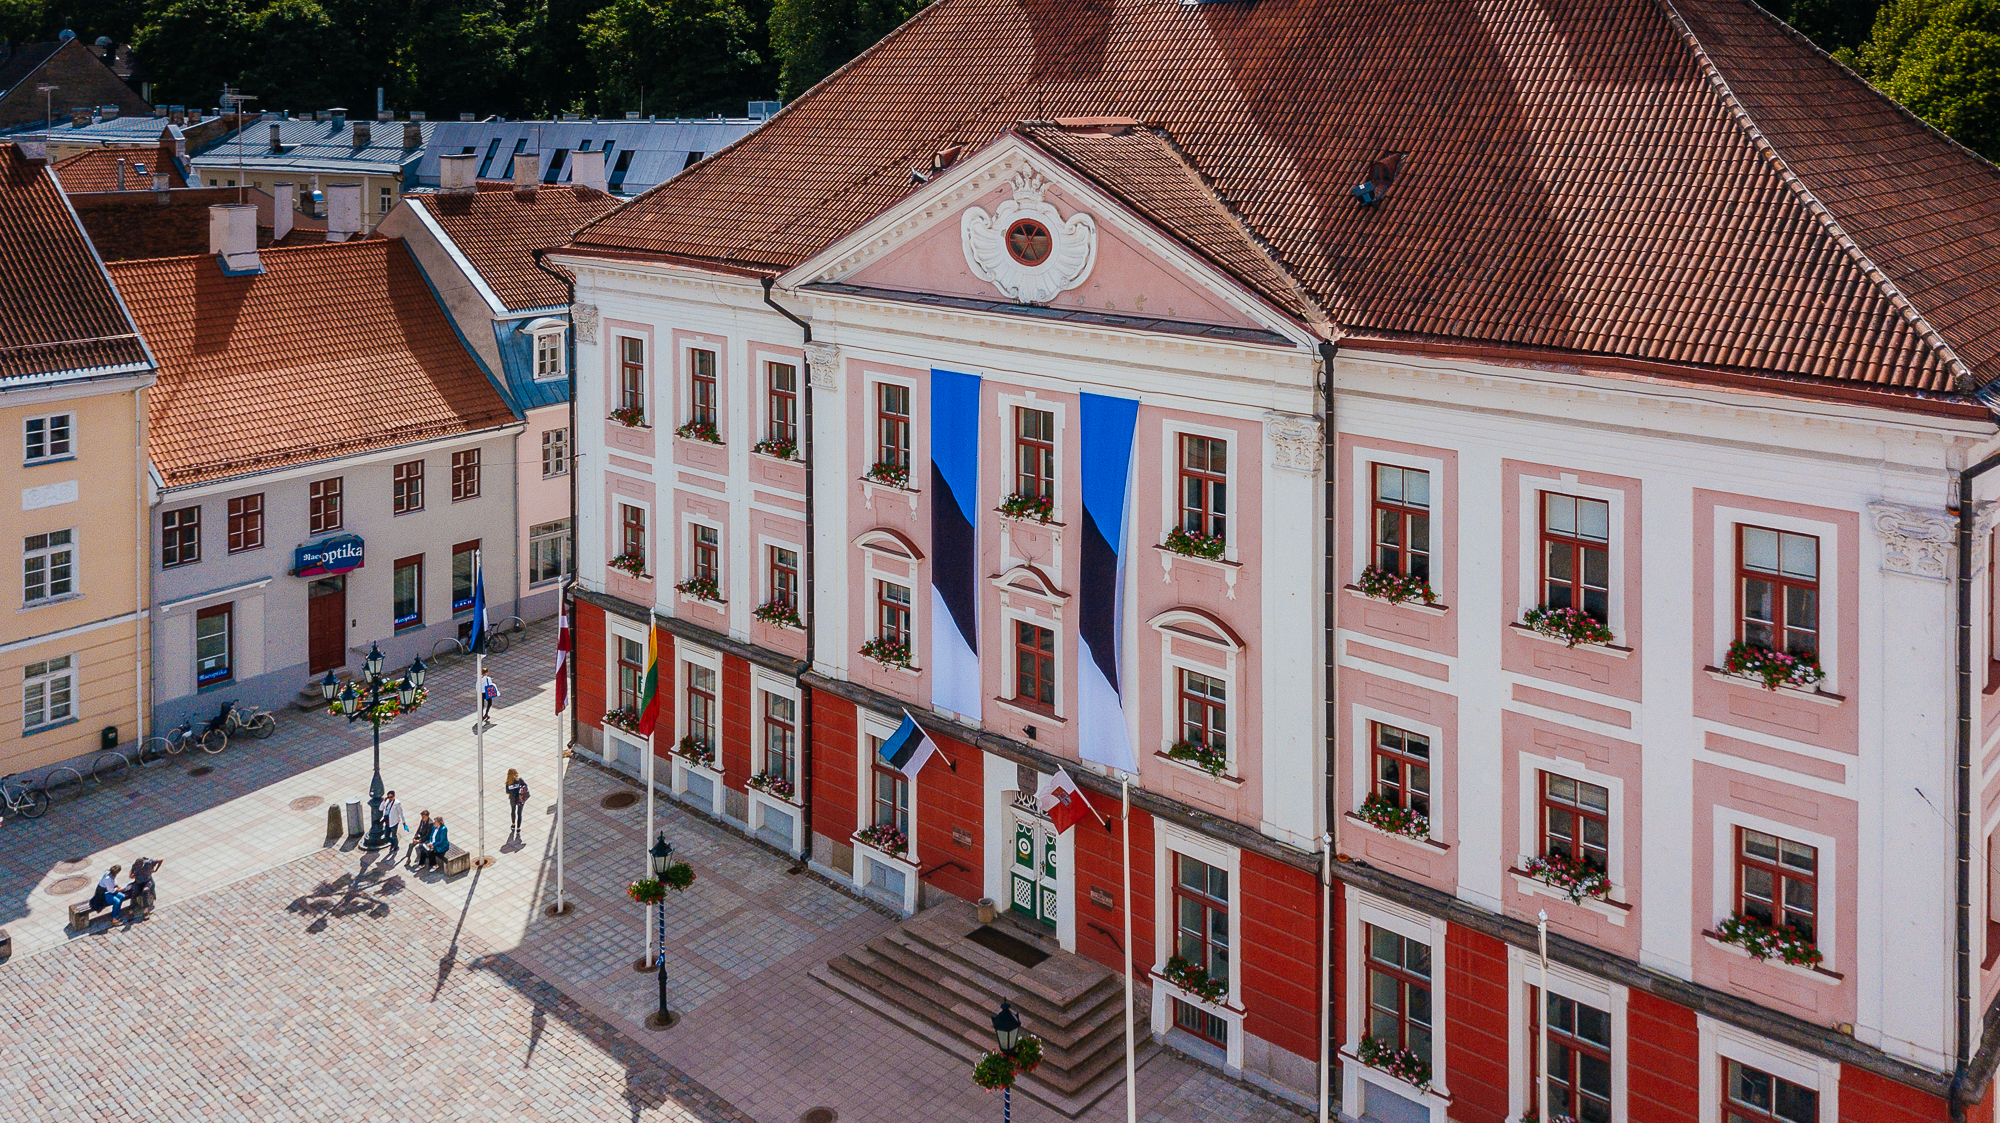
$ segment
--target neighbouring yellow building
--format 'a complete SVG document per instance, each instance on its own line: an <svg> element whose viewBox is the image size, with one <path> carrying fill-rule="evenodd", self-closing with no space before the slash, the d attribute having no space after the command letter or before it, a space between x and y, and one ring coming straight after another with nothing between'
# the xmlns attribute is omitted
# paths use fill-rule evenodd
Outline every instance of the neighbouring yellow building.
<svg viewBox="0 0 2000 1123"><path fill-rule="evenodd" d="M0 773L28 773L121 744L128 748L144 734L148 680L145 438L146 396L155 379L155 363L84 231L46 168L12 144L0 145L0 574Z"/></svg>

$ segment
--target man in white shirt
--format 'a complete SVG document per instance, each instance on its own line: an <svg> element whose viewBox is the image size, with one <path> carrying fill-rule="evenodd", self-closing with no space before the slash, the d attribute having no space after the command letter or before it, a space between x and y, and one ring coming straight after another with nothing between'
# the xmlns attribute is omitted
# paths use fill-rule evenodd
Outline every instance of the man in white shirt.
<svg viewBox="0 0 2000 1123"><path fill-rule="evenodd" d="M399 836L405 821L405 813L395 791L387 791L382 807L383 822L387 832L390 855L393 860L397 853L400 841Z"/></svg>
<svg viewBox="0 0 2000 1123"><path fill-rule="evenodd" d="M111 908L114 923L122 918L122 906L126 896L118 890L117 876L123 870L121 865L113 865L98 883L91 904L93 911L107 906Z"/></svg>

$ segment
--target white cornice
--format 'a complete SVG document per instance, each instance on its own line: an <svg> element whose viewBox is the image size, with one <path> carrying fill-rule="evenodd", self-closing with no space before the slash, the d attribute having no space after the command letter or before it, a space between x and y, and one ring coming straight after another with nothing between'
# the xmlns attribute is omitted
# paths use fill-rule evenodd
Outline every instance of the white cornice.
<svg viewBox="0 0 2000 1123"><path fill-rule="evenodd" d="M287 465L263 471L242 474L196 484L163 487L154 495L155 505L169 497L180 499L218 495L303 477L322 475L331 470L370 465L405 458L412 453L482 442L525 431L526 421L515 421L481 430L372 449L352 454Z"/></svg>

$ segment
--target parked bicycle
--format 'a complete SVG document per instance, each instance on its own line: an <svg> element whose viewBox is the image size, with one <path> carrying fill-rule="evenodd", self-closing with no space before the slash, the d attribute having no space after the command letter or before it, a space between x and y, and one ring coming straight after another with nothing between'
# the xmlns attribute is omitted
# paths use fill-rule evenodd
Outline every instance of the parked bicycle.
<svg viewBox="0 0 2000 1123"><path fill-rule="evenodd" d="M228 733L213 722L200 733L194 731L191 719L184 719L179 725L172 728L165 734L151 737L142 742L137 753L138 763L143 767L149 767L167 758L197 747L210 754L221 752L227 745Z"/></svg>
<svg viewBox="0 0 2000 1123"><path fill-rule="evenodd" d="M226 727L229 734L233 735L241 731L254 739L263 740L276 731L277 723L274 714L251 707L235 706L232 702L228 711Z"/></svg>
<svg viewBox="0 0 2000 1123"><path fill-rule="evenodd" d="M519 616L510 616L489 628L487 639L487 655L497 655L506 652L511 645L511 638L525 631L525 622ZM432 666L446 666L471 655L469 640L447 637L437 641L430 654L429 661Z"/></svg>
<svg viewBox="0 0 2000 1123"><path fill-rule="evenodd" d="M0 776L0 818L7 814L16 814L25 819L38 819L49 807L50 799L46 792L40 789L11 783L14 776Z"/></svg>

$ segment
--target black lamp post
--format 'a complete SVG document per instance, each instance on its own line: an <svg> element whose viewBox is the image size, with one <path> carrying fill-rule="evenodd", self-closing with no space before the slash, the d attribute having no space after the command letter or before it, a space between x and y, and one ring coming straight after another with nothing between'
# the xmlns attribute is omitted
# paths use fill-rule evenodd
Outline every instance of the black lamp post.
<svg viewBox="0 0 2000 1123"><path fill-rule="evenodd" d="M649 1027L656 1029L670 1028L677 1020L677 1015L669 1008L667 998L667 977L664 952L665 927L664 923L665 891L665 877L673 863L672 845L665 840L663 832L659 832L649 852L654 876L662 885L662 897L656 905L657 924L656 933L656 973L658 992L658 1009L648 1020Z"/></svg>
<svg viewBox="0 0 2000 1123"><path fill-rule="evenodd" d="M1014 1057L1021 1030L1021 1021L1012 1010L1008 1001L1003 1000L999 1010L992 1018L992 1024L999 1051L1011 1059ZM1011 1082L1003 1090L1003 1123L1011 1123Z"/></svg>
<svg viewBox="0 0 2000 1123"><path fill-rule="evenodd" d="M427 675L427 668L420 657L415 659L398 682L390 683L382 676L384 657L377 646L372 645L364 663L369 693L364 715L359 692L351 681L342 688L330 669L320 683L323 696L332 706L333 711L347 718L349 724L367 717L373 727L373 772L370 788L371 829L362 844L363 849L374 850L389 846L391 841L381 810L385 789L380 770L380 730L382 718L380 710L385 690L394 694L404 713L417 706L416 696Z"/></svg>

